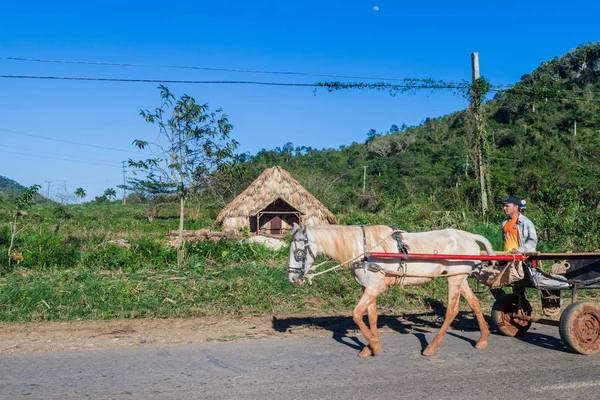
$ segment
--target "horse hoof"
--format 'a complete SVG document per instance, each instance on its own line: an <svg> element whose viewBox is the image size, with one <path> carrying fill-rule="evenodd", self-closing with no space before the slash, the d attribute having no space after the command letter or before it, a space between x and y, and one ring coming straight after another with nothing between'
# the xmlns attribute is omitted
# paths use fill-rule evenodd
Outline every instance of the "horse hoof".
<svg viewBox="0 0 600 400"><path fill-rule="evenodd" d="M477 342L475 346L475 348L479 349L483 349L487 347L488 345L487 341L483 341L481 342Z"/></svg>
<svg viewBox="0 0 600 400"><path fill-rule="evenodd" d="M423 357L424 356L431 356L435 355L436 351L436 349L429 346L422 352Z"/></svg>
<svg viewBox="0 0 600 400"><path fill-rule="evenodd" d="M377 341L373 341L369 346L371 349L374 356L378 355L380 353L381 345L380 341L378 339Z"/></svg>
<svg viewBox="0 0 600 400"><path fill-rule="evenodd" d="M358 355L360 357L367 357L373 355L371 348L367 345L362 349Z"/></svg>

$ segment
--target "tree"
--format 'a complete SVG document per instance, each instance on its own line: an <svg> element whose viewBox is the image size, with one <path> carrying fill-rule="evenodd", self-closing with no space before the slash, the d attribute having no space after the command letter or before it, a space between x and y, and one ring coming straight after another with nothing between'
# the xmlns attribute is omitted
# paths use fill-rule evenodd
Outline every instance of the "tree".
<svg viewBox="0 0 600 400"><path fill-rule="evenodd" d="M74 193L77 198L82 199L86 197L86 193L84 189L82 188L77 188Z"/></svg>
<svg viewBox="0 0 600 400"><path fill-rule="evenodd" d="M376 136L366 144L369 151L378 155L382 157L386 157L391 153L393 149L393 145L391 139L390 141L390 136Z"/></svg>
<svg viewBox="0 0 600 400"><path fill-rule="evenodd" d="M153 143L137 139L133 143L137 148L150 150L157 157L139 161L129 160L129 165L142 171L162 177L165 182L173 185L180 204L179 237L178 264L182 264L184 256L184 247L183 234L185 201L192 193L202 192L213 180L215 170L228 170L238 144L236 140L228 140L232 127L227 117L220 108L210 113L208 103L198 104L193 97L184 94L177 100L166 86L160 85L161 106L152 111L139 111L147 123L157 124L159 131L159 139Z"/></svg>
<svg viewBox="0 0 600 400"><path fill-rule="evenodd" d="M14 209L10 211L10 215L11 219L9 223L10 227L10 240L8 250L8 265L11 266L11 260L15 260L18 264L23 258L22 253L13 253L14 239L16 235L20 232L19 226L19 222L23 217L27 215L26 209L30 207L34 202L35 197L42 186L36 184L28 188L24 188L21 192L19 197L14 201Z"/></svg>
<svg viewBox="0 0 600 400"><path fill-rule="evenodd" d="M104 196L105 196L110 200L114 198L116 198L116 193L115 189L111 188L109 188L104 191Z"/></svg>
<svg viewBox="0 0 600 400"><path fill-rule="evenodd" d="M367 138L365 142L365 144L367 144L372 141L376 138L382 135L379 133L374 129L370 129L367 133Z"/></svg>

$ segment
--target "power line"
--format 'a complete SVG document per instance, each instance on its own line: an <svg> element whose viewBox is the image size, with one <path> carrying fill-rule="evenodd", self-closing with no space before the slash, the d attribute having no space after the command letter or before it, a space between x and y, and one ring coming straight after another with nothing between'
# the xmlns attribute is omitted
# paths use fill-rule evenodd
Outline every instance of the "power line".
<svg viewBox="0 0 600 400"><path fill-rule="evenodd" d="M129 63L115 63L107 62L85 61L63 60L35 59L14 57L0 57L0 60L21 61L31 62L52 63L78 64L87 65L98 65L107 66L130 67L159 68L182 69L186 69L208 71L244 73L269 74L324 77L334 78L353 79L383 80L386 81L404 81L404 78L390 78L344 75L314 73L285 71L276 71L254 70L239 69L219 68L191 66L167 65L153 65Z"/></svg>
<svg viewBox="0 0 600 400"><path fill-rule="evenodd" d="M85 164L97 165L114 168L119 168L119 166L118 165L114 165L104 164L92 162L88 162L76 160L57 157L40 155L30 154L18 152L4 150L0 150L0 152L5 153L14 154L32 157L39 158L53 159L57 160L73 162Z"/></svg>
<svg viewBox="0 0 600 400"><path fill-rule="evenodd" d="M98 159L87 157L83 157L65 154L50 152L32 149L25 148L17 146L5 145L0 145L2 147L13 149L21 150L30 152L34 152L51 155L69 158L77 159L81 159L89 161L95 161L105 163L112 163L111 161L104 159Z"/></svg>
<svg viewBox="0 0 600 400"><path fill-rule="evenodd" d="M323 77L350 79L361 79L387 81L402 81L406 82L408 78L393 78L362 76L330 74L300 72L296 71L274 71L208 67L173 65L159 65L132 63L120 63L92 61L72 60L40 59L16 57L0 57L0 60L32 62L47 63L54 63L107 66L128 67L158 68L171 69L186 69L208 71L246 73L269 74ZM131 82L144 82L157 83L161 82L170 83L234 83L257 84L288 85L286 84L262 82L210 81L189 81L167 80L140 80L116 78L81 78L59 77L39 77L17 76L0 76L5 77L40 79L66 79L89 80L113 80ZM467 88L468 83L464 82L459 83L453 82L445 82L451 88ZM501 91L508 90L513 85L499 84L497 85L492 85L495 89L491 91ZM600 93L599 91L581 90L570 90L570 92L577 93ZM295 86L312 86L309 84L288 84Z"/></svg>
<svg viewBox="0 0 600 400"><path fill-rule="evenodd" d="M103 146L72 141L60 139L39 135L32 134L28 133L20 132L4 128L0 128L0 132L2 132L19 135L37 138L71 144L89 147L121 152L132 153L140 155L141 154L148 154L146 153L141 153L129 150L119 149Z"/></svg>
<svg viewBox="0 0 600 400"><path fill-rule="evenodd" d="M282 86L287 86L314 87L316 84L308 83L285 83L271 82L249 81L211 81L189 80L176 80L154 79L142 79L120 78L75 77L53 76L42 76L20 75L0 75L0 78L25 79L61 80L90 81L123 82L148 83L170 83L193 84L248 84L259 85Z"/></svg>
<svg viewBox="0 0 600 400"><path fill-rule="evenodd" d="M75 77L55 76L11 75L0 75L0 78L15 79L63 80L80 81L118 82L141 83L163 83L186 84L233 84L273 86L326 88L330 91L344 89L372 89L396 91L406 91L423 89L428 90L455 89L467 89L470 87L468 83L456 83L439 81L435 82L417 81L418 83L399 84L377 83L373 84L359 83L326 82L312 83L294 83L272 82L250 81L218 81L184 80L144 79L122 78ZM490 92L503 92L507 94L515 94L530 95L535 93L531 91L518 90L514 90L505 85L491 85ZM566 100L600 102L600 99L581 98L561 96L557 94L548 95L549 99L556 98ZM561 93L568 93L568 90L562 90ZM411 79L403 79L403 81L411 81Z"/></svg>
<svg viewBox="0 0 600 400"><path fill-rule="evenodd" d="M165 83L188 84L234 84L257 85L277 86L300 87L327 87L329 83L294 83L274 82L252 81L214 81L192 80L176 80L154 79L113 78L83 77L49 76L17 75L0 75L0 78L19 79L63 80L86 81L117 82L150 83ZM379 86L385 87L386 85L404 89L464 89L469 88L467 84L447 82L443 82L438 84L419 83L415 84L393 85L389 85L382 82ZM370 84L362 84L366 87Z"/></svg>

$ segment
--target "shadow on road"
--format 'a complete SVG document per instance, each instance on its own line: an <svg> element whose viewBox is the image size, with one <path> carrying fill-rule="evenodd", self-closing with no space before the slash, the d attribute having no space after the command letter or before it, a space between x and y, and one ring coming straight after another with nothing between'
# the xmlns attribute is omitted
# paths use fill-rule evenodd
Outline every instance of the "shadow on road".
<svg viewBox="0 0 600 400"><path fill-rule="evenodd" d="M378 315L378 329L387 328L401 334L413 334L419 339L423 351L428 344L424 333L435 331L441 327L445 316L446 308L442 302L434 299L424 299L425 303L432 309L428 312L418 313L408 313L401 316L393 315ZM333 339L356 350L360 350L365 346L356 335L358 328L351 316L328 316L326 317L301 317L281 318L273 317L272 323L273 329L279 332L294 331L294 329L301 329L313 327L331 331ZM456 319L452 322L451 327L454 331L449 331L448 334L467 341L474 345L476 341L459 334L458 331L479 331L478 323L470 311L460 311ZM367 322L367 315L362 318Z"/></svg>
<svg viewBox="0 0 600 400"><path fill-rule="evenodd" d="M515 339L526 343L538 346L543 348L550 349L562 352L571 353L571 352L564 343L560 339L556 337L530 331L529 331L520 337Z"/></svg>

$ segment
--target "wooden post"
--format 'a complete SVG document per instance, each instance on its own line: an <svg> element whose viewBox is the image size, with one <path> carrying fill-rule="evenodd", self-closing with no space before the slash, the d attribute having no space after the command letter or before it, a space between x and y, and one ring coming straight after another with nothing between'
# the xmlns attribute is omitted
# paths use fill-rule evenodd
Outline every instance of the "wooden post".
<svg viewBox="0 0 600 400"><path fill-rule="evenodd" d="M488 209L488 204L486 178L486 161L483 154L484 149L483 148L484 141L482 129L483 120L481 110L480 99L476 98L477 94L472 89L471 94L471 104L473 115L473 136L474 146L476 153L476 164L478 167L480 186L481 196L482 214L485 215ZM477 80L480 78L480 73L478 51L471 54L472 68L472 84L475 85Z"/></svg>

